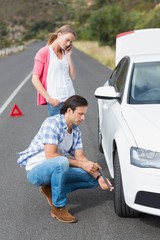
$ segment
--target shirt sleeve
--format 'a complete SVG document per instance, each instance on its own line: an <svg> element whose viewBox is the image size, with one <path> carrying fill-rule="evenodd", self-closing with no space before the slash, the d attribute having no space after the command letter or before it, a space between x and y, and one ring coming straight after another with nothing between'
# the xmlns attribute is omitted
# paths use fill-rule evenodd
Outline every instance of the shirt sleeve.
<svg viewBox="0 0 160 240"><path fill-rule="evenodd" d="M40 76L41 76L42 72L43 73L45 61L45 53L44 48L43 48L39 50L35 56L34 61L33 74Z"/></svg>
<svg viewBox="0 0 160 240"><path fill-rule="evenodd" d="M58 141L59 131L58 124L57 122L52 120L49 118L47 118L43 124L41 128L41 132L42 142L44 144L52 144L57 146L58 145Z"/></svg>
<svg viewBox="0 0 160 240"><path fill-rule="evenodd" d="M75 147L75 149L79 150L77 149L82 149L83 147L82 140L81 131L78 131L77 134L77 138L75 139L77 139Z"/></svg>

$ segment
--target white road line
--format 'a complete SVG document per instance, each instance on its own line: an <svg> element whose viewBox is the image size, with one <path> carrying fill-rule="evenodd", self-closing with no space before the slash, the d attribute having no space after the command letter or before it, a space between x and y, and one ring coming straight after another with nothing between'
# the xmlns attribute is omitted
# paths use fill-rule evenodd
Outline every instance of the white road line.
<svg viewBox="0 0 160 240"><path fill-rule="evenodd" d="M21 83L13 92L6 101L1 107L0 110L0 114L4 113L3 112L7 107L13 99L23 86L30 78L32 74L32 70L27 76Z"/></svg>

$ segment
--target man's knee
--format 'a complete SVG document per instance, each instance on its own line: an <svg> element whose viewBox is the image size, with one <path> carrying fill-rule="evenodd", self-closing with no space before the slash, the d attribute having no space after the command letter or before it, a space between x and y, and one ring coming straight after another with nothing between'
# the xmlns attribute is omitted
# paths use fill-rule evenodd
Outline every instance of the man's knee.
<svg viewBox="0 0 160 240"><path fill-rule="evenodd" d="M62 172L68 171L69 167L69 161L67 157L61 156L60 157L54 158L51 160L53 161L56 172L61 172L64 171Z"/></svg>
<svg viewBox="0 0 160 240"><path fill-rule="evenodd" d="M54 172L59 173L64 173L68 171L69 167L69 162L68 158L67 158L63 156L60 156L52 159L50 159L35 167L27 173L27 178L30 183L36 186L39 186L45 183L49 183L51 181L51 177Z"/></svg>
<svg viewBox="0 0 160 240"><path fill-rule="evenodd" d="M40 186L41 184L39 181L39 180L32 170L27 173L27 178L28 182L36 186Z"/></svg>

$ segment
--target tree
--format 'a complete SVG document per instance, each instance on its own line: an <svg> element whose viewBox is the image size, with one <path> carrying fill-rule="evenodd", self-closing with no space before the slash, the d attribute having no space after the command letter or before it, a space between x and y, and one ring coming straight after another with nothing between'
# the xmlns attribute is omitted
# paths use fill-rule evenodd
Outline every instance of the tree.
<svg viewBox="0 0 160 240"><path fill-rule="evenodd" d="M123 10L120 6L114 5L109 5L107 6L94 12L91 16L88 21L88 23L90 27L90 34L92 38L93 39L98 40L100 44L104 44L113 45L115 44L115 38L117 34L122 32L127 31L131 28L130 27L128 23L128 15L124 14Z"/></svg>

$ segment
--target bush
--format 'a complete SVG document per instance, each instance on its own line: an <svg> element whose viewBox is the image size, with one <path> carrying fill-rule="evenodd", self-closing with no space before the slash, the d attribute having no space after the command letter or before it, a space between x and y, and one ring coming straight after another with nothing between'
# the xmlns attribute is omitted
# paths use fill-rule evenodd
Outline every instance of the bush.
<svg viewBox="0 0 160 240"><path fill-rule="evenodd" d="M6 24L1 22L0 25L0 36L2 37L7 36L8 33Z"/></svg>
<svg viewBox="0 0 160 240"><path fill-rule="evenodd" d="M29 27L27 28L29 29L24 37L24 40L29 40L35 38L42 39L42 36L46 36L45 35L47 31L49 32L53 32L55 27L57 26L52 23L48 21L40 21L42 22L37 22L33 24Z"/></svg>
<svg viewBox="0 0 160 240"><path fill-rule="evenodd" d="M111 46L115 44L115 38L117 34L126 31L130 30L130 26L128 23L128 17L130 17L126 14L124 14L123 10L120 6L114 5L108 5L102 9L95 11L91 16L88 21L88 23L90 27L90 35L93 39L98 40L101 46L106 44ZM132 25L134 25L133 22Z"/></svg>
<svg viewBox="0 0 160 240"><path fill-rule="evenodd" d="M143 12L141 19L142 20L138 22L137 27L138 28L159 28L160 26L160 4L157 4L153 10L152 8L149 12L145 13L147 12Z"/></svg>

